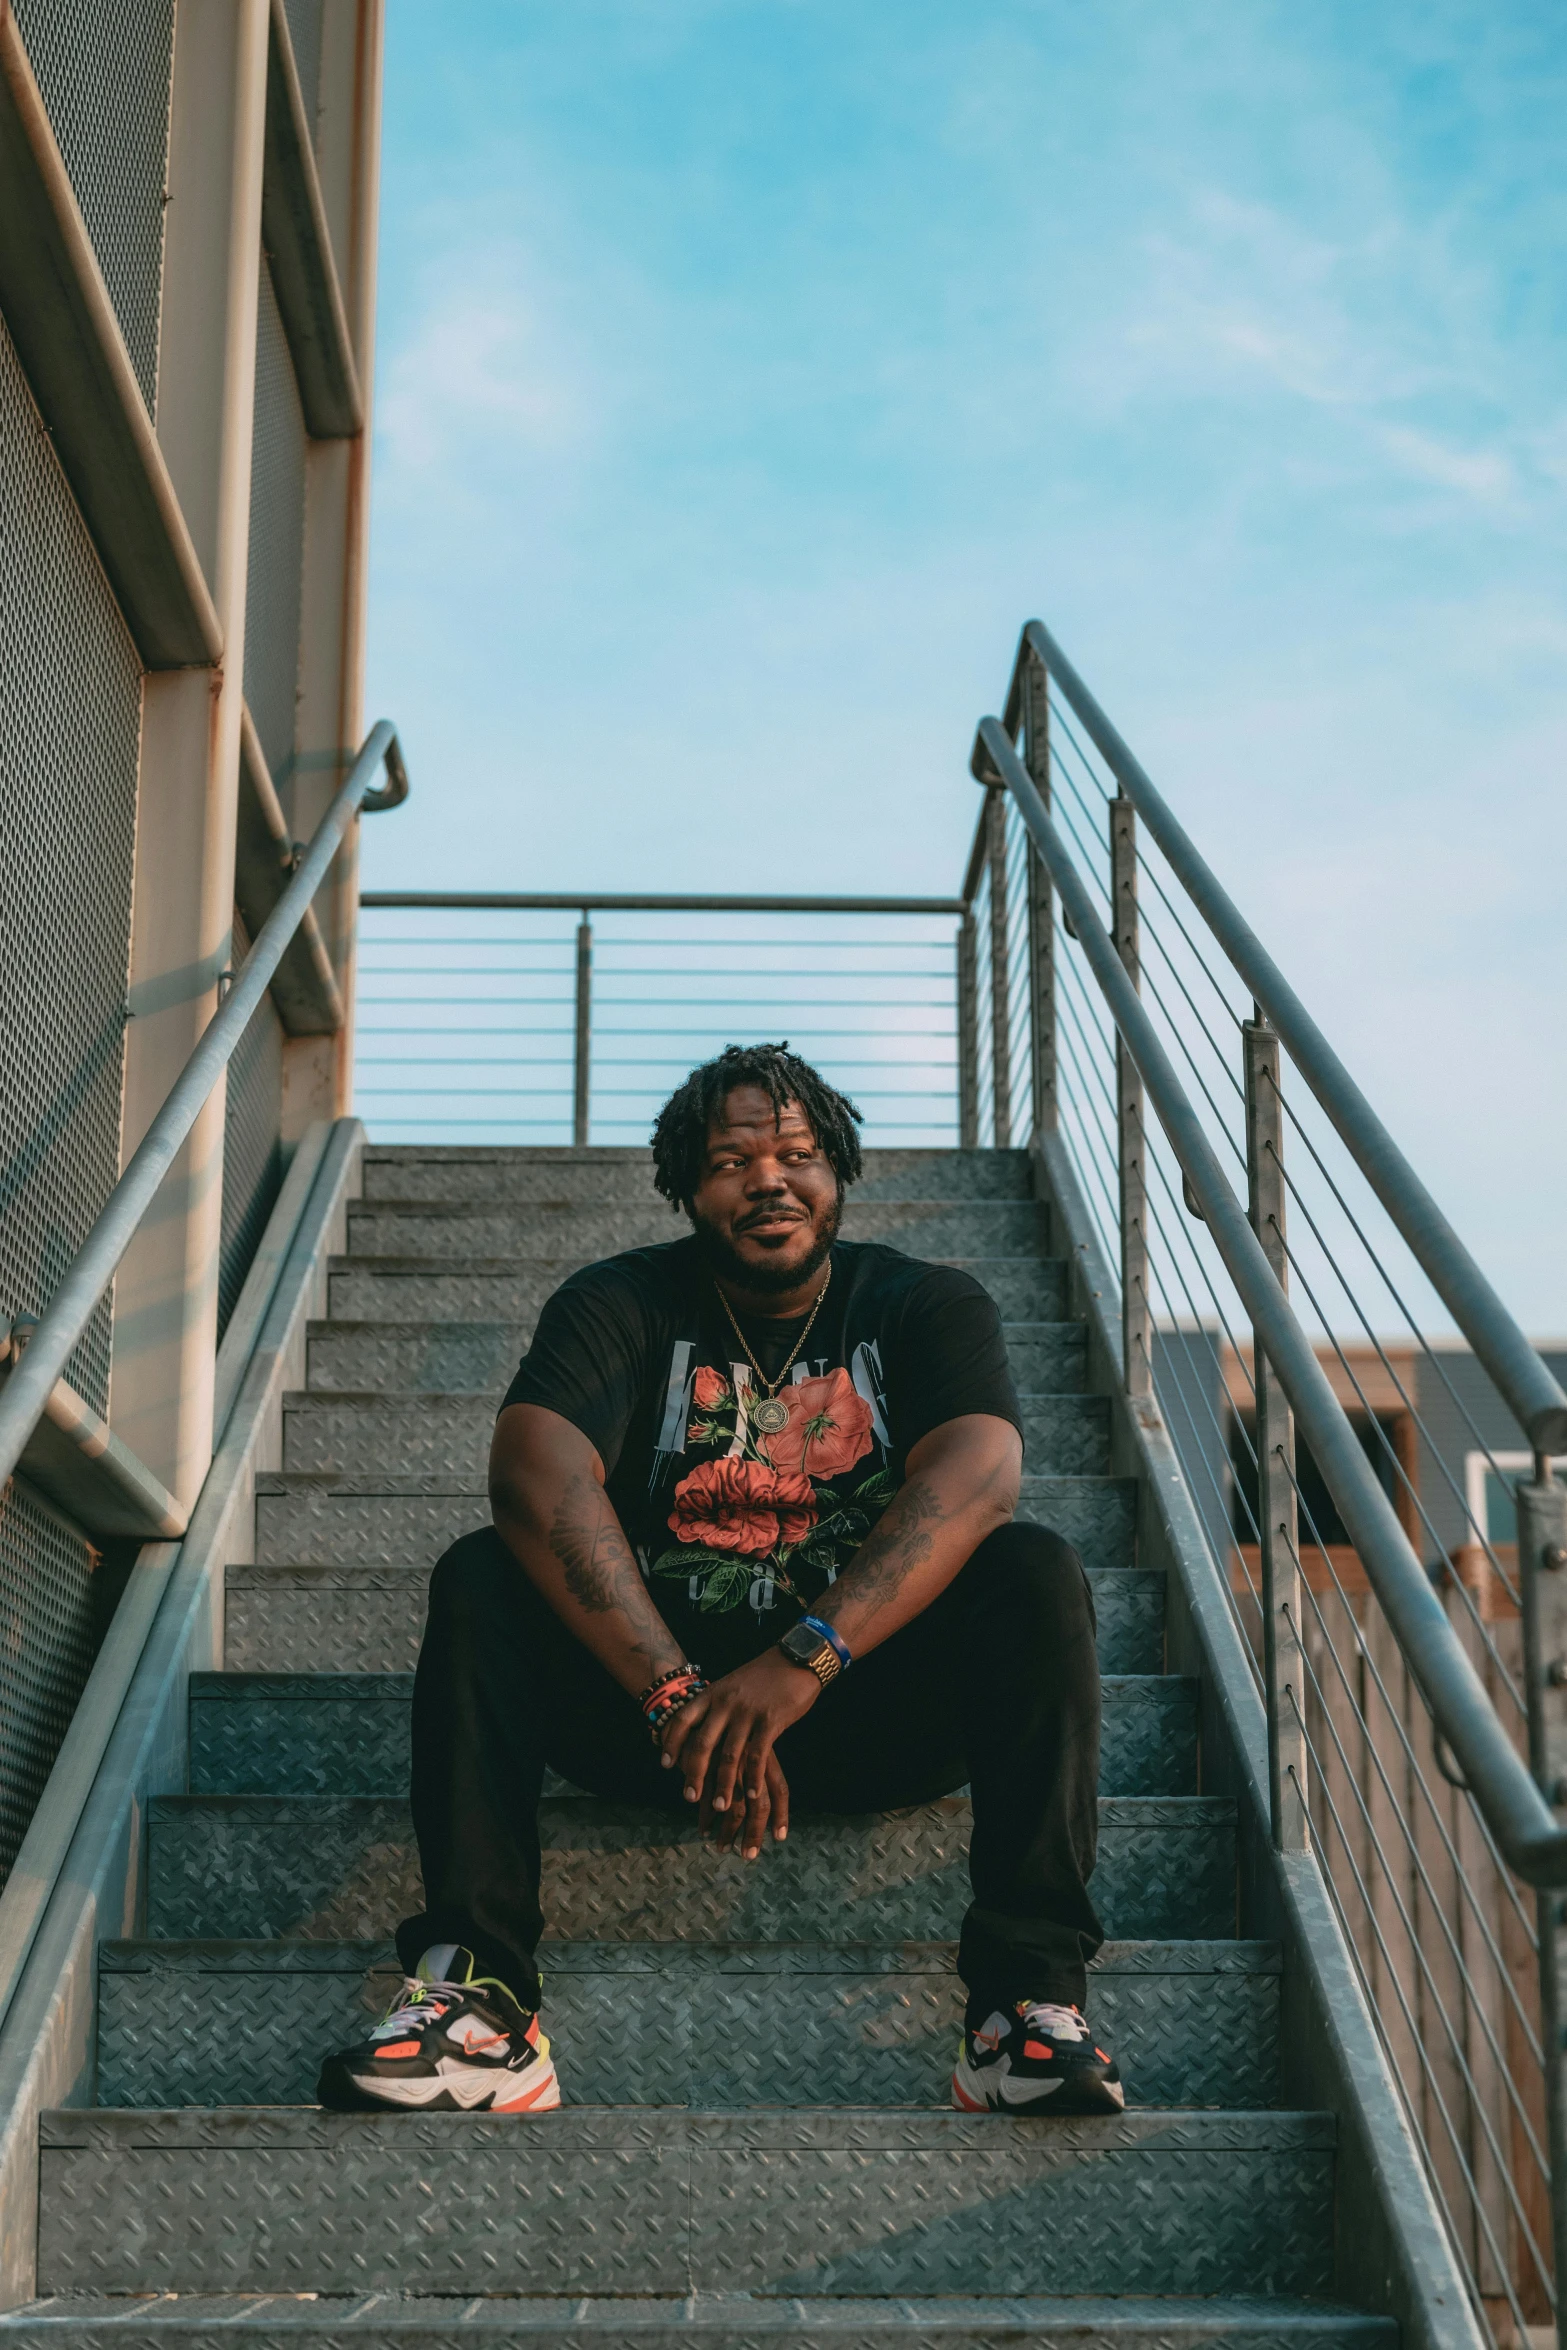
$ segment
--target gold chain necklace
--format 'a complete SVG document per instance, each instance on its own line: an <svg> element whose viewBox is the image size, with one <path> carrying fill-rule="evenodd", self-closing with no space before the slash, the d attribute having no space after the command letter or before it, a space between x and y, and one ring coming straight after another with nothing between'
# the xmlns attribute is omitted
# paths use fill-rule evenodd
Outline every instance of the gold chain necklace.
<svg viewBox="0 0 1567 2350"><path fill-rule="evenodd" d="M829 1258L827 1274L798 1340L777 1376L771 1382L767 1379L722 1290L715 1281L715 1289L732 1327L764 1393L751 1409L749 1416L756 1429L765 1436L778 1435L788 1426L789 1408L777 1398L777 1393L804 1346L830 1286L832 1268Z"/></svg>

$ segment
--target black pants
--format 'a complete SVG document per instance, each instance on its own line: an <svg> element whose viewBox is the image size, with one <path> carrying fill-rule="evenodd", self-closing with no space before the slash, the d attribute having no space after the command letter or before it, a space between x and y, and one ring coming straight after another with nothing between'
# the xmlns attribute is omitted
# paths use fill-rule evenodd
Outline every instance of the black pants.
<svg viewBox="0 0 1567 2350"><path fill-rule="evenodd" d="M973 1901L964 1920L957 1968L974 1995L1004 2001L1025 1996L1083 2003L1086 1965L1103 1938L1086 1886L1096 1852L1100 1693L1092 1599L1078 1555L1056 1534L1018 1523L992 1533L933 1606L840 1677L777 1743L794 1810L861 1814L907 1807L971 1786ZM546 1764L596 1795L684 1810L681 1775L662 1768L636 1704L562 1625L493 1529L462 1537L435 1567L413 1705L413 1807L428 1907L398 1929L399 1956L410 1972L430 1944L456 1942L533 2009L540 1996L534 1953L543 1930L537 1809Z"/></svg>

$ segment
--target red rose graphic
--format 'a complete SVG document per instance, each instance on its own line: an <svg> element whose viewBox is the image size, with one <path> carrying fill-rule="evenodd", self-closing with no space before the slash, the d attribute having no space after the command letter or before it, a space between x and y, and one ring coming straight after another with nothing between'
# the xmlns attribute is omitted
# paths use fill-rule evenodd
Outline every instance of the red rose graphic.
<svg viewBox="0 0 1567 2350"><path fill-rule="evenodd" d="M694 1394L696 1406L703 1411L711 1411L730 1401L730 1383L717 1371L706 1365L698 1367L695 1377Z"/></svg>
<svg viewBox="0 0 1567 2350"><path fill-rule="evenodd" d="M758 1558L782 1544L793 1546L803 1541L816 1521L814 1496L807 1477L781 1473L760 1462L724 1459L701 1464L677 1485L668 1525L682 1544L695 1544Z"/></svg>
<svg viewBox="0 0 1567 2350"><path fill-rule="evenodd" d="M790 1416L786 1430L767 1440L770 1458L778 1469L825 1480L848 1470L872 1448L871 1406L857 1392L847 1372L840 1367L825 1377L808 1379L780 1391L780 1400L787 1404Z"/></svg>

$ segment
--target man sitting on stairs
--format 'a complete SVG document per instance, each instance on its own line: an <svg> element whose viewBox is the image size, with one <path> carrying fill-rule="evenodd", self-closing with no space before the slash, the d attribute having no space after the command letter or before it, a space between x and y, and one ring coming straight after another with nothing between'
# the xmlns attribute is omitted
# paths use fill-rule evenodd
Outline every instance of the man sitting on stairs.
<svg viewBox="0 0 1567 2350"><path fill-rule="evenodd" d="M538 2027L541 1852L537 1813L546 1766L601 1797L665 1807L694 1806L717 1847L753 1862L799 1810L878 1813L971 1788L971 1891L957 1961L969 1997L951 2095L961 2108L1068 2114L1122 2107L1118 2070L1084 2025L1085 1967L1103 1938L1087 1889L1096 1846L1100 1695L1092 1598L1078 1555L1056 1533L1014 1520L1022 1461L1021 1419L996 1303L969 1273L838 1236L845 1192L862 1171L856 1109L784 1045L730 1049L692 1073L661 1111L652 1136L656 1188L691 1220L689 1237L623 1253L570 1276L549 1300L497 1419L489 1475L495 1527L460 1538L435 1567L414 1696L412 1797L427 1907L398 1931L405 1989L369 2039L325 2062L318 2094L331 2107L542 2112L561 2101L548 2043Z"/></svg>

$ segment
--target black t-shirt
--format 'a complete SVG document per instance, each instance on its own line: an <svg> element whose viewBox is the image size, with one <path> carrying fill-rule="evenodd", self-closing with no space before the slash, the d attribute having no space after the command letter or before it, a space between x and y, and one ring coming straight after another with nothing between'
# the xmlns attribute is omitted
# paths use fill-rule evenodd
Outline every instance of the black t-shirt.
<svg viewBox="0 0 1567 2350"><path fill-rule="evenodd" d="M575 1273L549 1299L504 1403L532 1403L560 1413L590 1440L605 1465L607 1490L662 1616L687 1653L713 1673L726 1670L770 1645L829 1588L902 1482L907 1452L930 1430L962 1414L987 1413L1022 1426L999 1315L992 1297L970 1275L872 1243L836 1242L827 1296L777 1398L789 1406L789 1426L774 1435L757 1431L751 1414L761 1395L695 1239L630 1251ZM801 1335L803 1319L742 1317L743 1333L769 1381L776 1377Z"/></svg>

